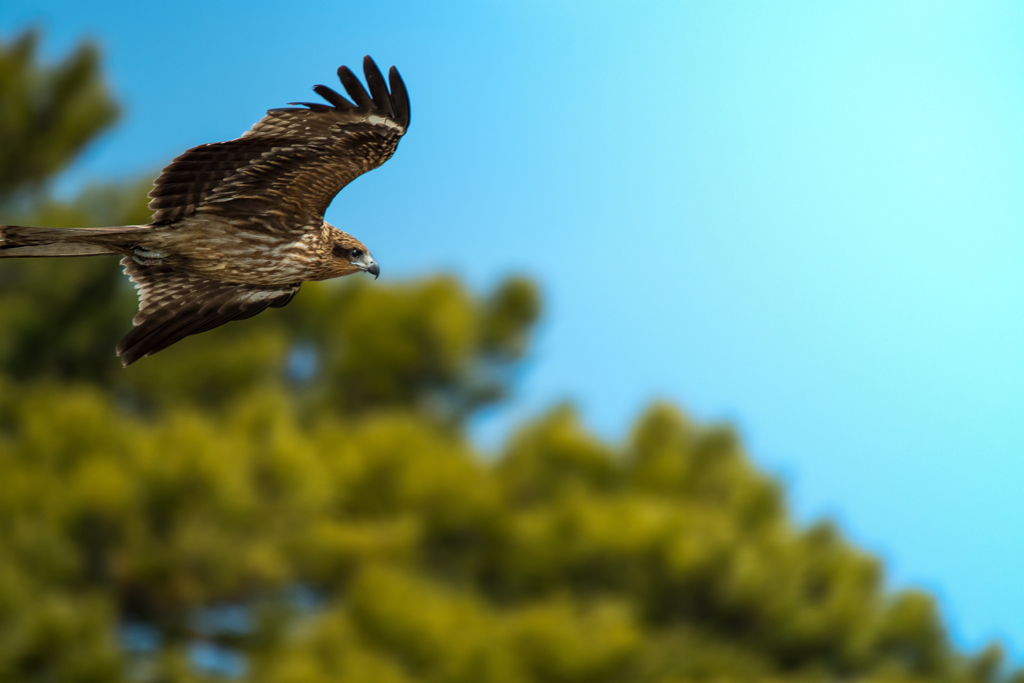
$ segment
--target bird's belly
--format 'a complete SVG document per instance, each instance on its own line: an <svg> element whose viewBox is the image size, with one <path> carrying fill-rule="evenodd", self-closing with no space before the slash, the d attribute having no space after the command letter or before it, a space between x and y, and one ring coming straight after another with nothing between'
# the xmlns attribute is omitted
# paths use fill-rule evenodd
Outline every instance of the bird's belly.
<svg viewBox="0 0 1024 683"><path fill-rule="evenodd" d="M317 279L321 258L314 235L307 234L297 239L290 240L280 235L270 235L265 233L240 231L216 233L193 234L189 239L173 239L174 244L166 244L167 248L181 260L178 268L218 281L260 284L287 284ZM173 236L181 238L185 235Z"/></svg>

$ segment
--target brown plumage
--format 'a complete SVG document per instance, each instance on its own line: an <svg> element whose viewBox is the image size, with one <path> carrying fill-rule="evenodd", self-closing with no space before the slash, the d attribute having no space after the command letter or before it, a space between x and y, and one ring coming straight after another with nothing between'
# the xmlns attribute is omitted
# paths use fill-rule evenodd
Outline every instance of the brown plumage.
<svg viewBox="0 0 1024 683"><path fill-rule="evenodd" d="M339 191L357 177L389 160L410 122L410 106L406 89L395 67L390 68L388 83L368 55L363 65L369 92L347 67L339 67L338 76L353 103L326 86L316 85L313 90L331 104L291 103L303 107L272 109L244 135L232 141L201 145L184 152L162 171L149 195L154 216L150 225L70 229L0 226L0 257L51 257L123 254L121 264L139 291L140 307L131 330L116 347L125 366L170 346L185 337L289 303L304 281L323 280L365 271L377 276L380 269L361 242L324 221L324 212Z"/></svg>

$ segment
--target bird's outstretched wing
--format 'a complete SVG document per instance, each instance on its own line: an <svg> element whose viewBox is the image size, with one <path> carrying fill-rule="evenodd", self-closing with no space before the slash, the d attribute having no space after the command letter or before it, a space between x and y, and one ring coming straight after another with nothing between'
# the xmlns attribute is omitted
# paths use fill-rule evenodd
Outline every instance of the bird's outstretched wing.
<svg viewBox="0 0 1024 683"><path fill-rule="evenodd" d="M116 350L125 366L168 347L187 336L210 330L227 322L251 317L270 307L281 307L287 304L298 291L301 283L278 286L226 283L183 273L166 266L141 266L128 256L120 261L139 292L140 309L133 320L135 326L118 344Z"/></svg>
<svg viewBox="0 0 1024 683"><path fill-rule="evenodd" d="M163 170L150 194L155 223L171 221L202 212L242 218L258 217L263 230L289 232L321 221L326 208L341 189L358 176L377 167L391 157L410 122L410 107L407 92L398 71L392 66L389 73L390 90L375 62L367 55L363 63L369 93L347 67L339 67L338 77L354 104L327 86L317 85L313 89L333 106L316 103L290 103L305 107L273 109L241 137L230 141L197 146L182 154Z"/></svg>

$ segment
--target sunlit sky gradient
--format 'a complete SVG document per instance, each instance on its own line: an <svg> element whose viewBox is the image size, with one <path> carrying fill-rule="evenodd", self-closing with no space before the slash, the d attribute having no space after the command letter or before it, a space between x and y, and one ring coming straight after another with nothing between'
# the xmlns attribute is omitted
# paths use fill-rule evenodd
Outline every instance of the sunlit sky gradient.
<svg viewBox="0 0 1024 683"><path fill-rule="evenodd" d="M371 53L382 66L398 64L412 94L413 126L391 162L343 191L327 218L367 242L389 279L450 270L483 291L508 273L526 273L543 283L546 316L514 401L480 418L475 430L482 443L496 445L511 426L562 399L572 399L595 431L620 440L642 408L657 396L678 402L699 419L733 421L759 464L785 481L800 520L833 516L853 539L886 559L895 586L918 585L938 593L957 642L972 649L997 636L1024 662L1024 268L1024 4L1013 2L600 2L388 3L297 0L275 3L10 0L0 3L0 37L7 39L30 24L45 29L44 54L57 59L86 35L101 42L112 87L126 107L121 125L95 145L58 185L67 194L88 183L153 172L186 147L239 136L268 108L313 97L311 84L336 84L335 68Z"/></svg>

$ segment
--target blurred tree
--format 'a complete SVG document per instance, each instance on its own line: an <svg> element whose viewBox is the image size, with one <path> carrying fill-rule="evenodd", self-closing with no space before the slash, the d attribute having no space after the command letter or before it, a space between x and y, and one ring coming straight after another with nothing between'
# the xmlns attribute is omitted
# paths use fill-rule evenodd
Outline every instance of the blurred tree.
<svg viewBox="0 0 1024 683"><path fill-rule="evenodd" d="M667 683L687 681L934 681L991 683L1004 677L998 646L969 657L952 649L932 599L919 591L886 592L880 562L850 546L830 524L798 529L788 517L780 488L753 468L731 429L695 425L671 405L652 405L623 446L606 445L583 428L571 407L563 406L522 428L493 462L475 453L460 427L463 419L506 392L540 308L533 284L513 278L482 299L446 277L390 286L365 282L308 285L289 307L194 338L123 371L110 350L134 311L134 298L111 258L0 263L0 680L49 682L198 681L224 676L265 683L358 681L456 683ZM45 225L145 222L143 185L92 189L67 204L37 198L30 211Z"/></svg>
<svg viewBox="0 0 1024 683"><path fill-rule="evenodd" d="M117 362L112 348L129 327L137 305L136 294L123 274L114 255L88 258L42 259L6 259L0 269L0 331L0 370L11 376L24 379L47 376L68 380L109 381ZM151 215L146 208L146 195L151 181L130 182L122 186L94 186L84 191L80 197L70 201L59 201L38 197L33 205L9 216L0 216L0 222L61 227L117 225L146 223Z"/></svg>
<svg viewBox="0 0 1024 683"><path fill-rule="evenodd" d="M0 43L0 150L0 206L20 190L33 190L64 168L98 134L112 125L118 116L118 109L101 77L96 46L85 42L61 63L43 68L37 62L38 33L29 30L7 45Z"/></svg>
<svg viewBox="0 0 1024 683"><path fill-rule="evenodd" d="M235 674L252 681L389 680L418 681L648 681L758 679L805 681L827 679L989 681L999 678L1000 654L992 648L971 659L952 650L931 599L921 593L885 593L878 562L853 549L828 525L801 531L789 523L775 486L753 470L727 431L690 426L676 410L655 405L622 451L600 445L564 407L525 428L496 463L483 462L456 434L409 410L345 420L329 412L301 416L286 392L259 391L214 418L181 404L144 420L115 407L103 390L39 383L0 386L0 479L6 483L0 502L0 553L8 560L0 578L0 671L17 680L114 680L112 672L151 671L155 680L192 680L198 647L236 664ZM653 487L635 475L651 457L675 458L681 477Z"/></svg>

